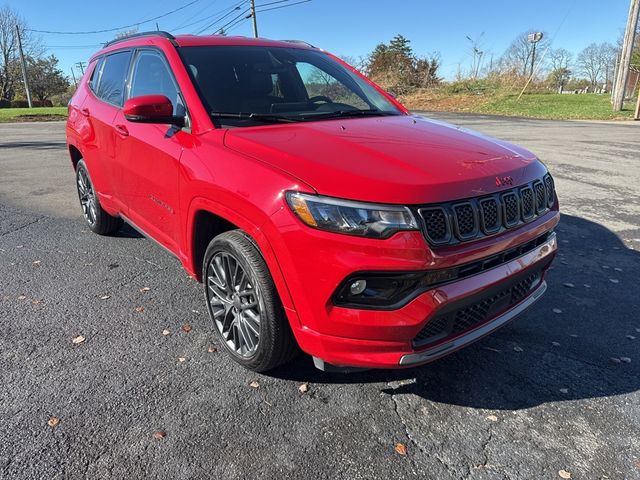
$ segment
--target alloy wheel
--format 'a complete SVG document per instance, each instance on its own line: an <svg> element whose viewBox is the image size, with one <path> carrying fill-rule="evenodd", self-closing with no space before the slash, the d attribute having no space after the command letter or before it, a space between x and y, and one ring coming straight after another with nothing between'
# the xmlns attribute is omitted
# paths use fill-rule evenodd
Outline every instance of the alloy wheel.
<svg viewBox="0 0 640 480"><path fill-rule="evenodd" d="M95 194L91 182L85 169L81 167L78 171L77 180L77 185L78 193L84 217L90 225L94 225L97 217L97 206Z"/></svg>
<svg viewBox="0 0 640 480"><path fill-rule="evenodd" d="M212 318L228 347L235 353L244 358L248 358L254 355L259 345L262 303L256 282L251 273L246 271L237 259L228 252L218 252L211 257L207 269L207 296Z"/></svg>

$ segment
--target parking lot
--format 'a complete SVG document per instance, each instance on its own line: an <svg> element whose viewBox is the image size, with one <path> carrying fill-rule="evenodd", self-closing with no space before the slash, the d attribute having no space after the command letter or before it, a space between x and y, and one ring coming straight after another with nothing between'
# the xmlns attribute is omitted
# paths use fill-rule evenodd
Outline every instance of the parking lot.
<svg viewBox="0 0 640 480"><path fill-rule="evenodd" d="M558 230L560 253L549 276L547 296L520 319L474 345L425 367L399 371L369 371L350 375L321 373L305 355L266 376L244 371L221 352L208 319L200 285L188 277L177 260L127 226L115 238L91 235L80 213L70 163L65 149L64 123L3 124L0 133L0 478L238 478L333 478L356 479L426 478L521 479L632 479L640 476L640 124L548 121L447 114L438 114L437 118L518 143L537 153L555 175L563 217ZM406 444L406 456L394 451L395 443ZM54 427L47 424L54 416L60 420ZM309 391L298 391L305 382Z"/></svg>

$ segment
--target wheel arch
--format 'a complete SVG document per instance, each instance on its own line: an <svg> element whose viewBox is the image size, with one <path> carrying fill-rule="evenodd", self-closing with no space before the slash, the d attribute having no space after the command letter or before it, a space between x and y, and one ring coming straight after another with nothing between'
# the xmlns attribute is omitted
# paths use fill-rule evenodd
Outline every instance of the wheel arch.
<svg viewBox="0 0 640 480"><path fill-rule="evenodd" d="M286 309L295 310L285 279L271 244L260 228L268 218L257 221L249 220L237 212L204 198L196 198L191 203L188 217L186 237L186 250L183 263L188 272L201 283L202 281L202 265L206 249L210 241L216 236L229 230L240 229L254 244L266 263L283 305Z"/></svg>

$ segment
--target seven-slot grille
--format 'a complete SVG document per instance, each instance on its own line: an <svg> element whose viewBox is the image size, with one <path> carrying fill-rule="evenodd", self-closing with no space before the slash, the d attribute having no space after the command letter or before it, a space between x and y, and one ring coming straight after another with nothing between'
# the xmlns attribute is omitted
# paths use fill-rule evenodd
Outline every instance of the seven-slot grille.
<svg viewBox="0 0 640 480"><path fill-rule="evenodd" d="M509 229L530 221L547 212L554 205L554 185L552 177L547 174L543 179L492 195L420 208L419 213L423 223L424 232L429 242L434 245L455 244L498 233L505 229Z"/></svg>

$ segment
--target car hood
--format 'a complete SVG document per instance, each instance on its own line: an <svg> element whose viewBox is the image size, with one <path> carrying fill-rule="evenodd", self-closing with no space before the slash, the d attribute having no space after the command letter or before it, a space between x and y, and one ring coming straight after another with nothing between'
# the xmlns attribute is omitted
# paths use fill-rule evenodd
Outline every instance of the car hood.
<svg viewBox="0 0 640 480"><path fill-rule="evenodd" d="M464 129L418 116L394 116L328 120L230 129L225 135L225 144L228 148L270 164L294 176L321 194L343 198L386 203L420 204L467 198L509 188L509 182L516 186L543 176L546 170L533 154L519 147Z"/></svg>

